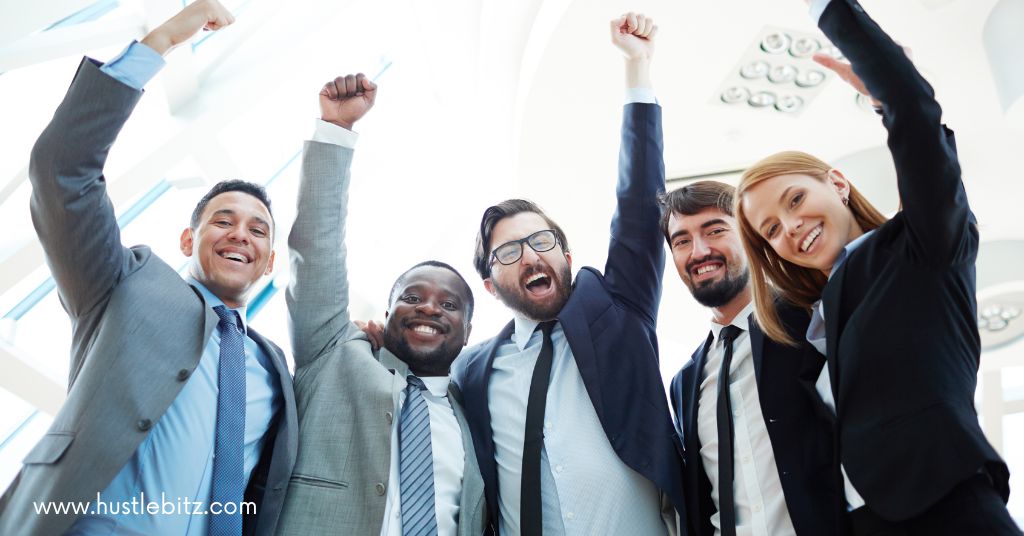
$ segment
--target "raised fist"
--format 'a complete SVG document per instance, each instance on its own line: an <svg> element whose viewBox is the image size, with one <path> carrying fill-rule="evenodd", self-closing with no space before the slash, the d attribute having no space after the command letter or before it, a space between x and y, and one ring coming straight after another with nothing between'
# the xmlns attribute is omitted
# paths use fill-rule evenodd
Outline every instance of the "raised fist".
<svg viewBox="0 0 1024 536"><path fill-rule="evenodd" d="M234 16L216 0L197 0L184 8L178 13L145 36L141 42L162 55L166 55L172 49L186 42L201 30L215 31L232 24L235 20Z"/></svg>
<svg viewBox="0 0 1024 536"><path fill-rule="evenodd" d="M613 44L623 52L628 59L650 59L654 52L654 38L658 29L652 18L643 15L630 12L625 14L611 22L611 36Z"/></svg>
<svg viewBox="0 0 1024 536"><path fill-rule="evenodd" d="M366 78L363 73L352 75L340 76L324 85L319 94L319 102L322 120L327 121L351 130L353 124L360 119L373 107L376 97L377 85Z"/></svg>

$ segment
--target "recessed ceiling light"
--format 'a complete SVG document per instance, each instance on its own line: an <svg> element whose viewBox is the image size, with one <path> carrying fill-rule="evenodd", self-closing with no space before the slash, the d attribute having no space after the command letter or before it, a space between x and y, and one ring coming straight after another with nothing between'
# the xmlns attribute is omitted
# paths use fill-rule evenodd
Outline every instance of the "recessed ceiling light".
<svg viewBox="0 0 1024 536"><path fill-rule="evenodd" d="M749 98L748 103L752 106L759 108L769 107L774 105L777 99L774 93L767 91L761 91L754 94Z"/></svg>
<svg viewBox="0 0 1024 536"><path fill-rule="evenodd" d="M795 80L797 73L797 69L791 65L778 65L770 69L768 76L769 81L776 84L782 84L789 83Z"/></svg>
<svg viewBox="0 0 1024 536"><path fill-rule="evenodd" d="M825 74L822 72L817 70L809 69L798 73L795 79L796 85L801 87L808 88L816 86L822 83L825 79Z"/></svg>
<svg viewBox="0 0 1024 536"><path fill-rule="evenodd" d="M779 111L787 113L792 113L801 109L803 105L803 99L797 96L791 95L788 95L781 97L775 105L775 108Z"/></svg>
<svg viewBox="0 0 1024 536"><path fill-rule="evenodd" d="M839 48L831 44L827 44L821 48L821 53L828 55L835 59L844 61L845 57L842 53Z"/></svg>
<svg viewBox="0 0 1024 536"><path fill-rule="evenodd" d="M721 94L721 100L726 103L733 104L747 101L750 97L750 92L746 88L735 86L727 89Z"/></svg>
<svg viewBox="0 0 1024 536"><path fill-rule="evenodd" d="M788 49L792 39L786 33L777 31L765 36L762 40L760 45L762 50L770 54L779 54L784 52Z"/></svg>
<svg viewBox="0 0 1024 536"><path fill-rule="evenodd" d="M809 57L819 50L820 45L816 39L809 37L801 37L794 40L792 44L789 48L789 52L793 57L800 58L805 58Z"/></svg>
<svg viewBox="0 0 1024 536"><path fill-rule="evenodd" d="M753 79L765 77L768 73L770 69L770 65L764 61L754 61L756 62L749 63L743 66L740 71L741 76L746 79Z"/></svg>

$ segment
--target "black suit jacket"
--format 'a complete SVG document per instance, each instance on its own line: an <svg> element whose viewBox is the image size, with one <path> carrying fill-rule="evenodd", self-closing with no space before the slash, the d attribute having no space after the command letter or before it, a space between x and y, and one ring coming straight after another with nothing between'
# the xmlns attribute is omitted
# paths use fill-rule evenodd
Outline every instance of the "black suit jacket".
<svg viewBox="0 0 1024 536"><path fill-rule="evenodd" d="M660 107L653 104L632 104L625 106L620 157L616 213L612 220L610 245L605 274L586 266L578 272L570 298L557 317L562 327L591 400L610 443L624 463L655 484L682 516L685 512L682 485L682 464L660 374L655 327L664 263L658 195L664 188L664 174ZM484 480L491 523L498 521L498 486L487 391L496 348L510 337L515 323L510 322L496 337L463 352L456 362L453 377L465 398L467 415Z"/></svg>
<svg viewBox="0 0 1024 536"><path fill-rule="evenodd" d="M872 95L883 103L883 119L896 168L903 209L865 241L832 276L823 293L828 345L827 356L838 411L839 453L850 480L871 510L890 521L901 521L921 513L958 484L985 469L1004 498L1008 496L1008 470L982 433L973 403L981 348L976 322L975 263L978 247L978 230L964 190L952 132L941 123L941 111L932 89L901 50L853 0L833 0L819 21L822 31L841 49Z"/></svg>
<svg viewBox="0 0 1024 536"><path fill-rule="evenodd" d="M833 456L834 437L831 419L824 415L814 384L825 363L825 358L807 342L795 347L778 344L765 336L751 314L748 324L758 395L790 517L797 533L805 535L835 534L841 518L841 481L837 479L838 469ZM710 518L715 512L711 486L702 462L697 421L700 385L709 348L713 341L711 334L672 380L670 393L677 426L684 448L686 498L691 536L715 536ZM794 338L802 341L809 321L807 312L791 306L780 307L780 316Z"/></svg>

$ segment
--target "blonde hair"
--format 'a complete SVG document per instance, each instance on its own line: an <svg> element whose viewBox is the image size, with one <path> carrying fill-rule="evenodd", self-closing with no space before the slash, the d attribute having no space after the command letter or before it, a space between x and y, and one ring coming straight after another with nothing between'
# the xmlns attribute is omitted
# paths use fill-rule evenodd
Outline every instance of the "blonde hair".
<svg viewBox="0 0 1024 536"><path fill-rule="evenodd" d="M826 275L819 270L799 266L784 259L776 253L769 243L752 226L742 208L742 200L748 189L764 181L781 175L800 174L813 177L824 182L833 168L825 162L809 154L797 151L785 151L766 157L746 170L740 180L734 202L734 212L739 223L740 234L749 265L757 320L762 331L775 341L793 346L797 344L787 332L779 317L775 302L776 297L809 311L814 302L820 299L827 280ZM851 183L848 207L857 223L865 232L880 226L887 220Z"/></svg>

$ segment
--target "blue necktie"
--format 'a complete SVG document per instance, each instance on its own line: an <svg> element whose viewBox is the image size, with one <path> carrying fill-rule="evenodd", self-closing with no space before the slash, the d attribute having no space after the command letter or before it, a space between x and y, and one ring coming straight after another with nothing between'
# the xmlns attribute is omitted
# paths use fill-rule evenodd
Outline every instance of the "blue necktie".
<svg viewBox="0 0 1024 536"><path fill-rule="evenodd" d="M218 375L218 394L211 496L209 501L221 503L221 510L228 504L232 504L231 510L236 514L210 514L209 536L238 536L242 534L241 503L244 499L245 484L243 448L244 442L246 398L245 356L242 330L238 314L222 305L214 308L220 319L218 326L220 334L220 351Z"/></svg>
<svg viewBox="0 0 1024 536"><path fill-rule="evenodd" d="M437 529L433 465L429 414L426 401L421 392L426 388L422 380L413 375L409 375L405 403L402 409L399 424L400 469L399 467L402 532L403 536L437 536Z"/></svg>

